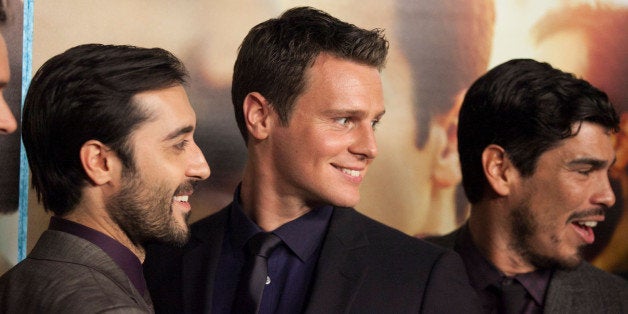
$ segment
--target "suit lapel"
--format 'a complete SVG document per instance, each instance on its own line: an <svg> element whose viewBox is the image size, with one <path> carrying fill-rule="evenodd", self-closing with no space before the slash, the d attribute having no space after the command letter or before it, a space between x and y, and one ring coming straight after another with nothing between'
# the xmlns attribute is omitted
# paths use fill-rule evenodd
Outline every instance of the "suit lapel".
<svg viewBox="0 0 628 314"><path fill-rule="evenodd" d="M586 301L589 297L585 295L578 295L582 292L577 287L582 284L586 285L586 282L582 282L579 278L571 276L569 271L556 270L552 276L548 289L544 307L544 311L548 313L554 313L558 311L572 312L575 311L584 311L588 307ZM576 303L579 299L585 300L580 306L584 306L584 308L579 307Z"/></svg>
<svg viewBox="0 0 628 314"><path fill-rule="evenodd" d="M192 229L192 235L194 243L191 247L185 254L183 258L183 272L182 276L183 280L183 300L185 313L208 313L211 309L213 290L214 277L220 255L224 235L227 222L228 212L227 207L209 218L201 224Z"/></svg>
<svg viewBox="0 0 628 314"><path fill-rule="evenodd" d="M621 296L614 294L610 288L606 286L602 277L606 275L589 264L583 261L575 270L556 270L552 276L546 297L544 311L546 313L593 313L597 312L612 313L618 313L622 312L620 302Z"/></svg>
<svg viewBox="0 0 628 314"><path fill-rule="evenodd" d="M151 305L135 288L130 280L124 272L109 255L96 245L82 238L64 232L51 230L46 230L41 236L29 257L37 259L53 260L84 265L94 269L108 277L138 304L145 308L149 308Z"/></svg>
<svg viewBox="0 0 628 314"><path fill-rule="evenodd" d="M354 301L363 279L367 271L365 261L368 255L368 240L362 225L354 219L356 214L353 209L341 208L334 208L327 234L324 241L321 253L313 278L313 282L305 313L314 313L346 312Z"/></svg>

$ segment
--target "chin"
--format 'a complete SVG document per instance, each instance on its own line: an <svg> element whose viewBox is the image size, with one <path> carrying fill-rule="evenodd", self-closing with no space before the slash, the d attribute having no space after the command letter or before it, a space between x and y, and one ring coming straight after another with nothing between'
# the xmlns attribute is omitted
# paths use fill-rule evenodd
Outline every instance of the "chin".
<svg viewBox="0 0 628 314"><path fill-rule="evenodd" d="M359 198L356 200L338 200L334 202L331 202L329 203L337 207L355 207L359 202Z"/></svg>
<svg viewBox="0 0 628 314"><path fill-rule="evenodd" d="M532 265L533 265L537 268L556 268L566 270L571 270L577 268L581 264L583 259L579 249L577 252L568 255L560 256L550 256L538 254L530 254L529 259Z"/></svg>

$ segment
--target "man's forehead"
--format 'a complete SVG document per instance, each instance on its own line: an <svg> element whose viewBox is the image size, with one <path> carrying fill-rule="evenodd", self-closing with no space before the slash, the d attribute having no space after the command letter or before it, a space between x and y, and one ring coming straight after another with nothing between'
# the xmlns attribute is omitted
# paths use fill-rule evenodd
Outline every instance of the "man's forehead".
<svg viewBox="0 0 628 314"><path fill-rule="evenodd" d="M592 161L596 160L610 164L615 160L615 152L613 145L610 131L603 126L591 123L583 123L575 130L573 135L558 142L550 149L543 153L543 155L554 153L560 155L565 162L573 163L579 161Z"/></svg>

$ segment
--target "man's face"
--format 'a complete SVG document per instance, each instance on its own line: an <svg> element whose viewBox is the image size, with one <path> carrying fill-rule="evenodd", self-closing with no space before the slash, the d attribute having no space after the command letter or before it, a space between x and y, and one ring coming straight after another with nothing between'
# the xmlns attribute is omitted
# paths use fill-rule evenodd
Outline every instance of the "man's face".
<svg viewBox="0 0 628 314"><path fill-rule="evenodd" d="M517 194L519 198L511 213L512 247L516 250L530 263L537 268L556 266L571 268L577 266L582 259L580 249L595 240L593 227L599 222L604 220L605 209L613 205L616 199L609 183L608 172L615 158L610 136L603 127L585 121L576 136L563 140L562 144L542 154L539 159L534 174L526 178L520 178L521 182Z"/></svg>
<svg viewBox="0 0 628 314"><path fill-rule="evenodd" d="M376 156L377 148L375 140L374 127L384 114L383 92L379 73L376 68L322 54L317 57L311 69L307 69L305 91L297 98L287 127L278 125L278 116L273 112L275 123L270 135L270 152L273 163L272 175L275 189L285 198L291 198L308 206L331 204L338 206L356 206L360 197L358 188L364 177L368 166Z"/></svg>
<svg viewBox="0 0 628 314"><path fill-rule="evenodd" d="M8 53L6 45L4 39L0 34L0 134L9 134L15 131L17 127L16 121L3 95L4 90L9 81L10 75L10 70L8 60Z"/></svg>
<svg viewBox="0 0 628 314"><path fill-rule="evenodd" d="M133 155L135 165L134 169L125 169L122 174L120 190L106 203L109 213L135 244L142 244L148 240L155 240L183 245L189 237L187 221L191 208L187 197L193 193L193 182L208 178L210 171L207 162L193 138L193 134L196 124L196 116L190 105L184 87L177 86L160 90L144 92L134 96L133 101L147 110L151 118L142 124L131 136L129 142Z"/></svg>

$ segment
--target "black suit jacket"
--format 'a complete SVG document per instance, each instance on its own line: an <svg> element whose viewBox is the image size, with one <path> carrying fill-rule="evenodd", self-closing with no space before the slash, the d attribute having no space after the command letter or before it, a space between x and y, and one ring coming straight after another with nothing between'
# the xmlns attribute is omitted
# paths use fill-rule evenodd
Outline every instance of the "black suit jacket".
<svg viewBox="0 0 628 314"><path fill-rule="evenodd" d="M479 311L479 302L469 283L460 257L452 251L443 249L385 226L349 208L334 208L330 223L312 281L308 300L304 307L304 313L471 313ZM228 218L228 207L192 225L192 237L188 245L181 249L157 245L149 246L145 265L145 275L157 313L207 313L211 309L213 290L221 288L213 281Z"/></svg>

